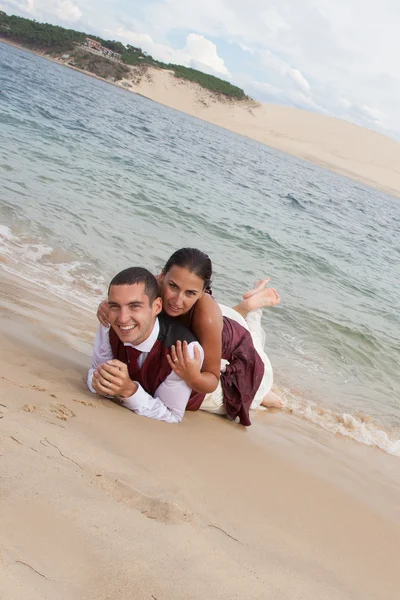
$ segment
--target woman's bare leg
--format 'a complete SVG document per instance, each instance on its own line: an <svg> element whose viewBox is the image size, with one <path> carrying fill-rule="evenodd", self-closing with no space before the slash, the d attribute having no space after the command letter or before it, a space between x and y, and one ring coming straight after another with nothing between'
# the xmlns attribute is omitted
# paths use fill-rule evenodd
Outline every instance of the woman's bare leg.
<svg viewBox="0 0 400 600"><path fill-rule="evenodd" d="M272 386L272 368L268 358L264 351L265 335L261 326L261 311L257 310L266 307L274 306L280 303L280 298L275 289L266 287L271 279L267 278L256 282L253 289L244 294L242 302L233 308L244 317L248 315L247 320L252 336L255 347L264 362L266 370L271 372L270 382L268 387ZM279 409L283 407L283 402L280 396L269 390L262 398L260 403L260 398L263 386L265 390L264 380L253 402L253 409L257 406L262 406L266 408L275 408ZM257 315L251 311L257 311L259 315L258 319L252 319Z"/></svg>

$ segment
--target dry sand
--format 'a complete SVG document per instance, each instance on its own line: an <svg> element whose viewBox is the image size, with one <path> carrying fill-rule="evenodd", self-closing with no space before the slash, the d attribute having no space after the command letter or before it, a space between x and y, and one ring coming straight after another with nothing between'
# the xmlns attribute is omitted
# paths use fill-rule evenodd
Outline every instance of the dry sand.
<svg viewBox="0 0 400 600"><path fill-rule="evenodd" d="M246 430L218 416L190 412L179 426L140 418L119 406L88 393L84 381L90 358L90 341L96 326L95 317L1 270L1 283L0 446L1 475L0 600L247 600L325 600L398 599L398 550L400 542L399 514L384 515L351 492L353 474L347 476L347 490L308 469L313 450L291 440L290 415L262 413L260 426L286 429L285 453L268 433L260 442L255 429ZM322 458L322 472L329 472L328 463ZM378 452L366 448L372 459Z"/></svg>

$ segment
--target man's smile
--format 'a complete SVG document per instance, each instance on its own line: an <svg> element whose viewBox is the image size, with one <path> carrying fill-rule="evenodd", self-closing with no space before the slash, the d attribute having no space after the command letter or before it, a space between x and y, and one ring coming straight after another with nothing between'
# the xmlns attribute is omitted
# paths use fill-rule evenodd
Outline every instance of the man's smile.
<svg viewBox="0 0 400 600"><path fill-rule="evenodd" d="M121 331L126 332L130 331L137 327L137 324L133 324L135 325L123 326L119 325L118 327L119 327Z"/></svg>

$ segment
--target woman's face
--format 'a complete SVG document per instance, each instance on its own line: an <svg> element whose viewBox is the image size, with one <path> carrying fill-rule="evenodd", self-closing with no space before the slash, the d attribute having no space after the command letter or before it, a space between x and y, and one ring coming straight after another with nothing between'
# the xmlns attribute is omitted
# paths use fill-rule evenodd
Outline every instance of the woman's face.
<svg viewBox="0 0 400 600"><path fill-rule="evenodd" d="M175 265L162 277L162 284L161 295L163 303L163 309L170 317L175 317L188 313L198 299L202 297L204 293L204 280L192 273L186 268Z"/></svg>

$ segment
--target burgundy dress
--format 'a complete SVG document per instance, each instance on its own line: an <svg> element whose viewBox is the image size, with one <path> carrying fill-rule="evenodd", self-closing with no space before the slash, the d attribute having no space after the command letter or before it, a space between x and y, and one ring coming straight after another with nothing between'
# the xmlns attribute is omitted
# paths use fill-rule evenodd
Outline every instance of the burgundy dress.
<svg viewBox="0 0 400 600"><path fill-rule="evenodd" d="M228 418L234 420L239 416L240 423L245 426L251 425L249 414L250 406L261 383L264 373L264 364L255 348L249 331L233 320L223 316L222 345L222 358L230 362L220 377L224 396L224 403ZM187 406L187 410L198 410L203 402L205 394L193 392Z"/></svg>

